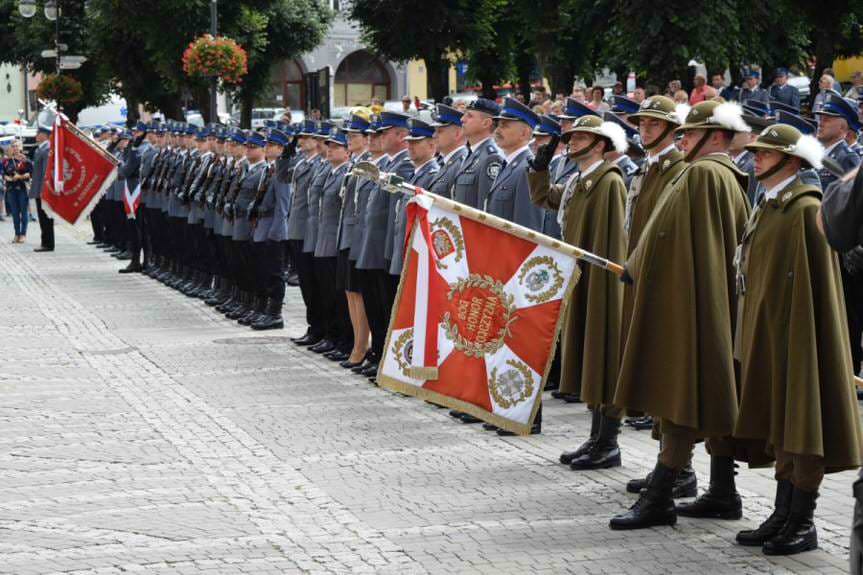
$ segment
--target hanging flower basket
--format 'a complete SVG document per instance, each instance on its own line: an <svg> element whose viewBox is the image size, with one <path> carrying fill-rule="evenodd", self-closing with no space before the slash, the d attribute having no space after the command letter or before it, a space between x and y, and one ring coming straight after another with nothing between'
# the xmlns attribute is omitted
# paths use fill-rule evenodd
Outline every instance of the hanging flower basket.
<svg viewBox="0 0 863 575"><path fill-rule="evenodd" d="M218 77L227 84L239 84L248 71L248 59L245 50L233 40L225 37L216 37L206 34L191 42L185 51L182 58L184 71L190 77L195 78Z"/></svg>
<svg viewBox="0 0 863 575"><path fill-rule="evenodd" d="M51 74L43 77L37 88L37 94L40 99L47 100L52 100L62 107L63 106L72 104L82 99L83 95L83 89L81 83L74 78L68 75L61 75Z"/></svg>

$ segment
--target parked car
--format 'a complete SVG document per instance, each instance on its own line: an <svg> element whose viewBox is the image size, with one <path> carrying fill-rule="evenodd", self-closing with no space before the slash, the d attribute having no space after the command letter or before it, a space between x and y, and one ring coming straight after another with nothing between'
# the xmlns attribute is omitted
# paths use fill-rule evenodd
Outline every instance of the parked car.
<svg viewBox="0 0 863 575"><path fill-rule="evenodd" d="M259 129L265 127L265 122L268 120L280 119L284 111L284 108L255 108L252 110L251 123L251 129Z"/></svg>

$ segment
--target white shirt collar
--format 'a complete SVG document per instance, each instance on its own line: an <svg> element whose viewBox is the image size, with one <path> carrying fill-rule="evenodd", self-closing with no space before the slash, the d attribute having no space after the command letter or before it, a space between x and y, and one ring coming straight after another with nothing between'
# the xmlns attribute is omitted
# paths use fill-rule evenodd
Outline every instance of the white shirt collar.
<svg viewBox="0 0 863 575"><path fill-rule="evenodd" d="M509 163L511 162L522 153L527 150L529 150L529 144L527 144L522 147L518 149L511 154L509 154L506 158L506 162Z"/></svg>
<svg viewBox="0 0 863 575"><path fill-rule="evenodd" d="M332 167L332 171L334 172L336 171L343 166L349 163L347 160L337 165Z"/></svg>
<svg viewBox="0 0 863 575"><path fill-rule="evenodd" d="M444 157L444 163L446 163L457 153L462 150L466 149L466 145L463 145L456 148L449 153L445 156Z"/></svg>
<svg viewBox="0 0 863 575"><path fill-rule="evenodd" d="M793 175L780 182L774 186L766 190L764 197L769 200L774 199L787 187L797 178L797 174L793 174Z"/></svg>
<svg viewBox="0 0 863 575"><path fill-rule="evenodd" d="M647 162L649 166L659 162L660 158L665 155L676 149L674 142L655 154L647 153Z"/></svg>
<svg viewBox="0 0 863 575"><path fill-rule="evenodd" d="M592 164L580 173L580 178L586 177L597 169L604 160L599 160Z"/></svg>

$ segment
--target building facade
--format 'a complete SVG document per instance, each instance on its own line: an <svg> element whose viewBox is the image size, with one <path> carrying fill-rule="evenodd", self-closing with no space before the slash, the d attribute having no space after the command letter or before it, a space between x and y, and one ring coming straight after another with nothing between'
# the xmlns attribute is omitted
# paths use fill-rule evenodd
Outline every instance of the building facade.
<svg viewBox="0 0 863 575"><path fill-rule="evenodd" d="M331 111L340 108L369 104L374 97L383 101L398 99L409 93L408 78L408 67L381 59L366 48L361 42L358 28L347 19L347 3L336 0L330 0L330 5L336 12L336 16L323 43L314 50L295 59L278 63L272 71L270 88L267 94L256 102L257 107L289 107L294 110L306 110L315 105L307 100L317 91L308 84L316 82L317 88L327 91L320 97L328 99ZM319 72L317 79L309 76ZM321 82L321 75L327 80Z"/></svg>

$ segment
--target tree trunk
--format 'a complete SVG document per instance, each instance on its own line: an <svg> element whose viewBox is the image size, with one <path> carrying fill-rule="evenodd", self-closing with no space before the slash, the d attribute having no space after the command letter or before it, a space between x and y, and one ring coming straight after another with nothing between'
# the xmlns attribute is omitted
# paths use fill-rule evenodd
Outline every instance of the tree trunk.
<svg viewBox="0 0 863 575"><path fill-rule="evenodd" d="M139 119L138 106L139 103L135 97L124 92L123 96L126 102L127 113L126 126L131 128L132 126L136 124Z"/></svg>
<svg viewBox="0 0 863 575"><path fill-rule="evenodd" d="M815 70L810 82L810 90L809 103L811 108L815 97L819 91L819 84L820 78L824 69L832 66L834 55L834 39L840 32L832 27L823 26L818 29L815 41Z"/></svg>
<svg viewBox="0 0 863 575"><path fill-rule="evenodd" d="M449 93L448 79L449 67L449 63L443 56L442 52L438 51L427 55L423 58L425 64L427 75L427 86L428 96L437 102L441 102Z"/></svg>
<svg viewBox="0 0 863 575"><path fill-rule="evenodd" d="M240 126L244 129L250 129L251 127L252 111L254 103L254 95L251 94L244 90L241 96L240 105L241 103L241 111Z"/></svg>
<svg viewBox="0 0 863 575"><path fill-rule="evenodd" d="M534 67L535 61L531 53L525 47L518 52L515 63L517 71L518 83L518 93L522 94L525 103L530 103L531 95L531 91L530 77Z"/></svg>

